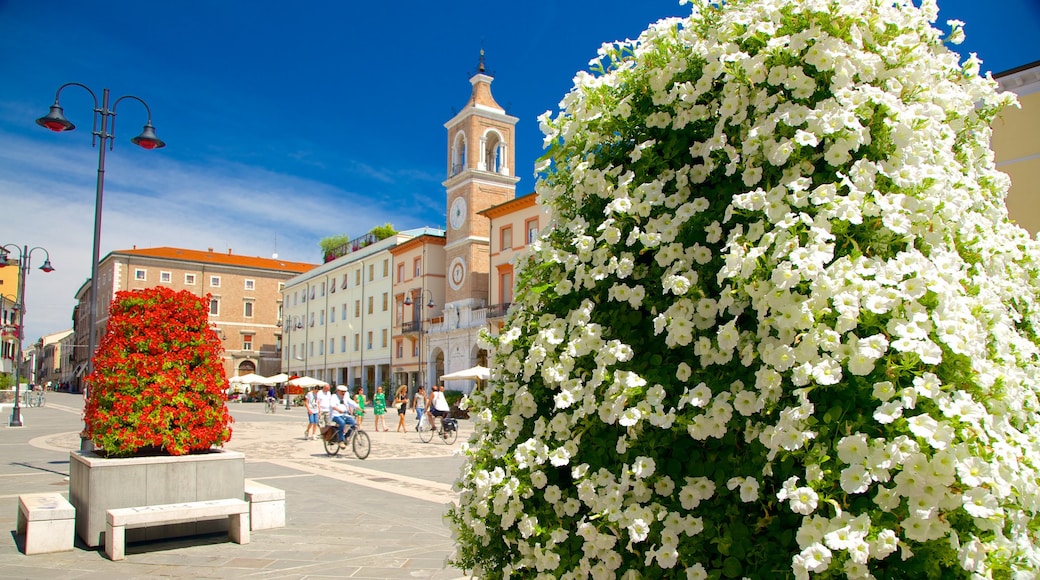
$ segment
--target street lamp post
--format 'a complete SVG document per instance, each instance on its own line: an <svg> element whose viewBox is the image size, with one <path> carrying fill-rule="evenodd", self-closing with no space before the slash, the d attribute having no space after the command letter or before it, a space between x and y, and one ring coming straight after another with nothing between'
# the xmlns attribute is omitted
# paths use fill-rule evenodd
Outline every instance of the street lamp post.
<svg viewBox="0 0 1040 580"><path fill-rule="evenodd" d="M37 250L43 251L45 255L44 263L39 269L48 273L54 270L49 258L49 253L45 248L39 247L18 246L14 244L6 244L0 247L0 267L5 267L12 264L9 259L11 249L18 251L17 265L18 269L18 287L16 295L14 308L17 313L17 320L15 324L15 361L14 369L15 399L9 426L14 427L21 427L20 404L20 369L22 353L21 343L24 336L25 297L25 288L26 278L31 267L31 254Z"/></svg>
<svg viewBox="0 0 1040 580"><path fill-rule="evenodd" d="M291 375L290 363L291 331L294 329L299 330L303 328L303 319L299 316L286 315L284 320L277 323L282 326L285 331L285 340L283 344L283 349L286 354L286 358L285 373Z"/></svg>
<svg viewBox="0 0 1040 580"><path fill-rule="evenodd" d="M423 349L423 336L426 331L423 324L425 317L420 315L419 326L419 356L419 386L425 388L425 376L422 359ZM403 304L409 307L413 305L412 293L418 292L420 300L428 297L427 307L433 309L436 305L433 299L432 290L423 288L411 291L404 299Z"/></svg>
<svg viewBox="0 0 1040 580"><path fill-rule="evenodd" d="M119 97L110 105L110 92L108 88L103 88L101 103L99 108L97 95L88 87L80 83L70 82L62 85L57 89L54 102L47 115L36 120L36 124L55 132L74 131L75 125L65 118L59 100L62 90L69 86L77 86L86 90L94 99L92 139L92 147L96 146L100 140L96 187L91 284L89 294L89 317L87 365L85 374L89 375L93 368L93 358L96 346L97 297L98 274L100 255L100 244L106 150L105 143L107 139L109 150L114 146L114 126L117 106L124 99L136 100L145 107L147 114L147 121L141 134L131 139L131 142L147 150L157 149L165 147L165 143L156 136L152 125L150 108L144 100L134 95L126 95Z"/></svg>

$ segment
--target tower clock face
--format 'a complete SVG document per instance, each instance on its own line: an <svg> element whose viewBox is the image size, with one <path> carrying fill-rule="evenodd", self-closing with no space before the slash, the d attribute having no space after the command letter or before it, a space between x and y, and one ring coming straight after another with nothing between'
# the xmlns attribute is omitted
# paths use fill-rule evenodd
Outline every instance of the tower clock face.
<svg viewBox="0 0 1040 580"><path fill-rule="evenodd" d="M465 279L466 271L465 261L460 257L456 257L452 262L449 271L449 283L452 289L457 290L461 287Z"/></svg>
<svg viewBox="0 0 1040 580"><path fill-rule="evenodd" d="M459 195L453 202L450 209L450 223L454 229L460 229L465 222L467 210L465 198Z"/></svg>

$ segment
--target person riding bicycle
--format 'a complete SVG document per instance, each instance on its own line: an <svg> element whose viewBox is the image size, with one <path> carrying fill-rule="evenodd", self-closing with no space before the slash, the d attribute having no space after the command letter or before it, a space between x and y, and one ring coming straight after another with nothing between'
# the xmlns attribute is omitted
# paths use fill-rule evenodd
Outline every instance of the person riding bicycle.
<svg viewBox="0 0 1040 580"><path fill-rule="evenodd" d="M431 423L431 428L436 428L435 422L437 417L440 417L443 426L443 418L449 415L450 409L443 392L444 387L436 385L432 387L431 406L430 412L432 416Z"/></svg>
<svg viewBox="0 0 1040 580"><path fill-rule="evenodd" d="M337 396L333 397L330 413L330 418L338 427L338 439L341 449L346 447L345 438L352 434L356 424L356 422L352 414L361 408L348 394L348 388L343 385L337 385ZM351 428L349 433L345 432L348 424Z"/></svg>

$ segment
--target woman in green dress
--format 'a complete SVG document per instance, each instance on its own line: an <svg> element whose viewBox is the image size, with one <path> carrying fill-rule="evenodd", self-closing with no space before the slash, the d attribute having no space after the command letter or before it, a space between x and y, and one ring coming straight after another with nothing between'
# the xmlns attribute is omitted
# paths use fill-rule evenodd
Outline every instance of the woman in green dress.
<svg viewBox="0 0 1040 580"><path fill-rule="evenodd" d="M358 387L356 390L355 399L360 408L356 411L357 427L360 429L362 425L365 411L365 406L366 398L362 388Z"/></svg>
<svg viewBox="0 0 1040 580"><path fill-rule="evenodd" d="M385 421L386 406L385 395L381 386L378 386L373 398L373 411L375 418L375 429L378 433L382 425L382 431L388 431Z"/></svg>

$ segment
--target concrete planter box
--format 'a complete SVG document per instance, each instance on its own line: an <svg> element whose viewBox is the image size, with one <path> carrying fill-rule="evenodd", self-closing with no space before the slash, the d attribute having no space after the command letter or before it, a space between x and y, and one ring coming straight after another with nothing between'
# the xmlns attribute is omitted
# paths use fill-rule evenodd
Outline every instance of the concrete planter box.
<svg viewBox="0 0 1040 580"><path fill-rule="evenodd" d="M242 499L244 492L244 454L216 449L203 454L112 459L99 457L91 451L70 452L70 473L69 500L76 510L76 535L89 547L103 546L107 509L233 498ZM227 531L227 519L221 519L127 530L126 541L131 542Z"/></svg>

